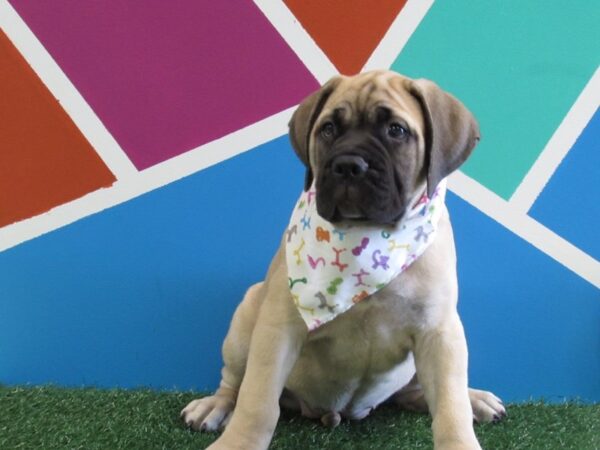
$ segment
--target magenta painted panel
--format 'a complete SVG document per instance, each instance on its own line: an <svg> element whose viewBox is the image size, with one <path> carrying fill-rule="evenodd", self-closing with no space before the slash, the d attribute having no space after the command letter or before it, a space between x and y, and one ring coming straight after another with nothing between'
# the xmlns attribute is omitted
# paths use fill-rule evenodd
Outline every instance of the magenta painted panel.
<svg viewBox="0 0 600 450"><path fill-rule="evenodd" d="M70 0L54 0L50 2L9 0L64 71L137 167L143 169L229 133L298 103L307 94L319 85L252 1L179 0L175 1L151 0L136 2L113 0L90 1Z"/></svg>

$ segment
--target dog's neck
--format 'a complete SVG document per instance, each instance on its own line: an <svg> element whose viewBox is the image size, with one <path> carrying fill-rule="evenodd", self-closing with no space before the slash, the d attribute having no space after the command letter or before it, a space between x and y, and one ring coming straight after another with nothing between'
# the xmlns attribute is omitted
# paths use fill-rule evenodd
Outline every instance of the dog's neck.
<svg viewBox="0 0 600 450"><path fill-rule="evenodd" d="M295 303L308 328L312 330L329 321L382 288L412 264L434 240L439 219L445 207L444 203L446 183L443 179L430 200L425 194L413 198L409 209L396 224L389 226L379 226L357 223L332 224L318 215L316 205L316 192L314 186L302 194L295 207L285 237L289 287Z"/></svg>

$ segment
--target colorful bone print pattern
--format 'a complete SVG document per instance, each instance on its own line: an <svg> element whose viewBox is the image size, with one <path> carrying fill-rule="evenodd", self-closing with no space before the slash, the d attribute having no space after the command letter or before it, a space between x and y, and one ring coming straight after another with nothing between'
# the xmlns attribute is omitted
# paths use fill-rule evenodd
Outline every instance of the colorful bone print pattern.
<svg viewBox="0 0 600 450"><path fill-rule="evenodd" d="M356 304L384 287L420 256L434 239L438 222L445 207L444 202L447 180L442 180L430 200L424 193L396 226L385 227L366 225L334 225L320 217L316 208L316 192L314 184L307 192L302 193L292 214L286 234L286 259L288 271L289 287L299 312L311 331L330 321Z"/></svg>

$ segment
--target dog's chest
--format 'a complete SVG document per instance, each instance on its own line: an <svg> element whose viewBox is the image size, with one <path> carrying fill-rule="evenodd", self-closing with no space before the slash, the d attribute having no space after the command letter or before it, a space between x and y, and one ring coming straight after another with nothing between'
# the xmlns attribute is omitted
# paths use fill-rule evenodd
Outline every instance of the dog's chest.
<svg viewBox="0 0 600 450"><path fill-rule="evenodd" d="M403 361L412 348L414 334L420 330L431 326L440 320L448 306L449 302L438 302L440 286L446 286L448 282L441 282L438 274L437 283L432 281L436 249L441 243L434 246L409 268L385 287L354 306L341 315L310 333L303 352L312 361L324 361L325 366L348 373L375 374L385 372Z"/></svg>
<svg viewBox="0 0 600 450"><path fill-rule="evenodd" d="M411 349L413 331L427 320L428 309L416 299L396 294L390 295L387 288L365 300L310 334L303 351L307 358L318 364L323 363L325 370L351 375L354 373L368 376L386 372L404 360Z"/></svg>
<svg viewBox="0 0 600 450"><path fill-rule="evenodd" d="M414 324L419 321L423 312L413 301L397 297L393 300L383 291L362 302L330 322L311 332L287 384L288 389L308 405L326 410L351 411L375 406L400 389L411 379L414 373L414 364L411 357L412 341L411 337Z"/></svg>

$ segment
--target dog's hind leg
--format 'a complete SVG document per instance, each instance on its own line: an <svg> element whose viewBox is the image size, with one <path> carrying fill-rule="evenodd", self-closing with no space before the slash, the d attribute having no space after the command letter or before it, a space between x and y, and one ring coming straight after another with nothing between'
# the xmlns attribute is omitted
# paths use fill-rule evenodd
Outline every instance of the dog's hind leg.
<svg viewBox="0 0 600 450"><path fill-rule="evenodd" d="M222 348L224 363L220 385L214 395L194 400L187 405L181 412L181 416L187 426L195 430L208 431L214 431L224 428L228 423L236 403L238 391L245 372L250 342L259 309L263 283L259 283L250 287L246 293L243 300L237 308L233 318Z"/></svg>
<svg viewBox="0 0 600 450"><path fill-rule="evenodd" d="M473 411L474 421L478 423L493 422L497 422L506 416L506 411L502 401L491 392L469 388L469 396ZM425 413L429 412L422 387L420 386L416 373L409 383L391 397L390 401L394 403L401 408L406 410Z"/></svg>
<svg viewBox="0 0 600 450"><path fill-rule="evenodd" d="M417 375L415 374L409 383L393 395L389 400L404 410L424 413L428 413L428 407L425 399L423 390L418 381Z"/></svg>

